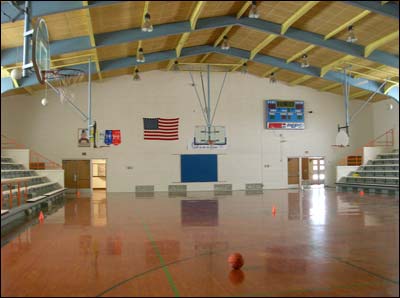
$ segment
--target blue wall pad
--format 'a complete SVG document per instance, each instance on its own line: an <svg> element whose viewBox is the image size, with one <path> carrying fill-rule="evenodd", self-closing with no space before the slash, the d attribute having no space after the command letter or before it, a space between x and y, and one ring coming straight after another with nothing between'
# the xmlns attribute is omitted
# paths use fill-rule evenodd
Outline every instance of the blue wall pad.
<svg viewBox="0 0 400 298"><path fill-rule="evenodd" d="M181 182L218 182L218 160L216 154L195 154L193 155L181 155Z"/></svg>

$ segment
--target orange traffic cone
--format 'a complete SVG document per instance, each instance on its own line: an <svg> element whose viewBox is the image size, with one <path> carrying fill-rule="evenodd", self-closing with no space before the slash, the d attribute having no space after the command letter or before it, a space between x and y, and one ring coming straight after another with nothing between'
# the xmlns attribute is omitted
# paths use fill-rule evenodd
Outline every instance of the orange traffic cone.
<svg viewBox="0 0 400 298"><path fill-rule="evenodd" d="M364 194L365 194L363 190L362 190L359 192L360 196L364 196Z"/></svg>
<svg viewBox="0 0 400 298"><path fill-rule="evenodd" d="M272 211L273 216L275 216L276 212L276 210L275 206L273 206Z"/></svg>
<svg viewBox="0 0 400 298"><path fill-rule="evenodd" d="M40 211L39 216L39 220L41 223L44 219L44 216L42 211Z"/></svg>
<svg viewBox="0 0 400 298"><path fill-rule="evenodd" d="M76 193L76 197L79 198L80 198L80 192L78 190Z"/></svg>

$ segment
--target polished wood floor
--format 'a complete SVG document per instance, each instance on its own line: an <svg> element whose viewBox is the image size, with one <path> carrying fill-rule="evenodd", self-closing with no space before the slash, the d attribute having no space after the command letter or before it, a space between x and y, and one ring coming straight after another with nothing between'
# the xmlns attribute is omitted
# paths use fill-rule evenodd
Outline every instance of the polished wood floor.
<svg viewBox="0 0 400 298"><path fill-rule="evenodd" d="M399 200L394 197L338 193L333 190L314 189L305 191L289 190L266 191L262 194L246 195L244 191L216 197L213 192L190 193L185 197L169 197L165 192L149 197L126 193L106 194L98 191L90 198L69 198L61 209L45 218L44 222L30 227L1 248L1 296L8 296L180 296L302 296L306 297L323 296L399 296ZM245 263L241 270L231 270L227 261L229 254L237 251L243 255Z"/></svg>

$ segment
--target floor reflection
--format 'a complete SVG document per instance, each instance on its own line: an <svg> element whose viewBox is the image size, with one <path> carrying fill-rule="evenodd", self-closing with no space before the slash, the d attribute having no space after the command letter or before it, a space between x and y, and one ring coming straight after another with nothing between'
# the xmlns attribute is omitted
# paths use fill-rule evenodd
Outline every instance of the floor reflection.
<svg viewBox="0 0 400 298"><path fill-rule="evenodd" d="M181 220L182 226L218 226L218 200L181 200Z"/></svg>

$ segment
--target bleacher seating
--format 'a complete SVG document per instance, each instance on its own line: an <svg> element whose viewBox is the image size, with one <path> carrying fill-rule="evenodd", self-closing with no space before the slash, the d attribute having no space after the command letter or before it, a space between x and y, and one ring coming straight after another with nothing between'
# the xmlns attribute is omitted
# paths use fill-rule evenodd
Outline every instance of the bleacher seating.
<svg viewBox="0 0 400 298"><path fill-rule="evenodd" d="M384 153L380 154L374 159L368 161L366 165L361 165L356 171L352 171L349 175L341 178L338 183L336 183L338 191L363 191L369 193L380 193L384 194L397 195L399 194L399 153L397 148L390 153Z"/></svg>
<svg viewBox="0 0 400 298"><path fill-rule="evenodd" d="M46 197L65 190L56 182L52 182L45 176L41 176L32 170L25 169L23 165L16 163L9 157L1 157L1 181L3 185L3 198L2 215L7 213L7 211L10 207L9 199L10 193L8 182L12 183L12 187L11 191L13 200L12 201L12 207L14 208L18 206L18 201L17 197L18 187L16 183L13 183L17 180L21 181L20 185L21 199L21 203L25 203L35 202ZM27 190L27 200L25 201L25 193Z"/></svg>

